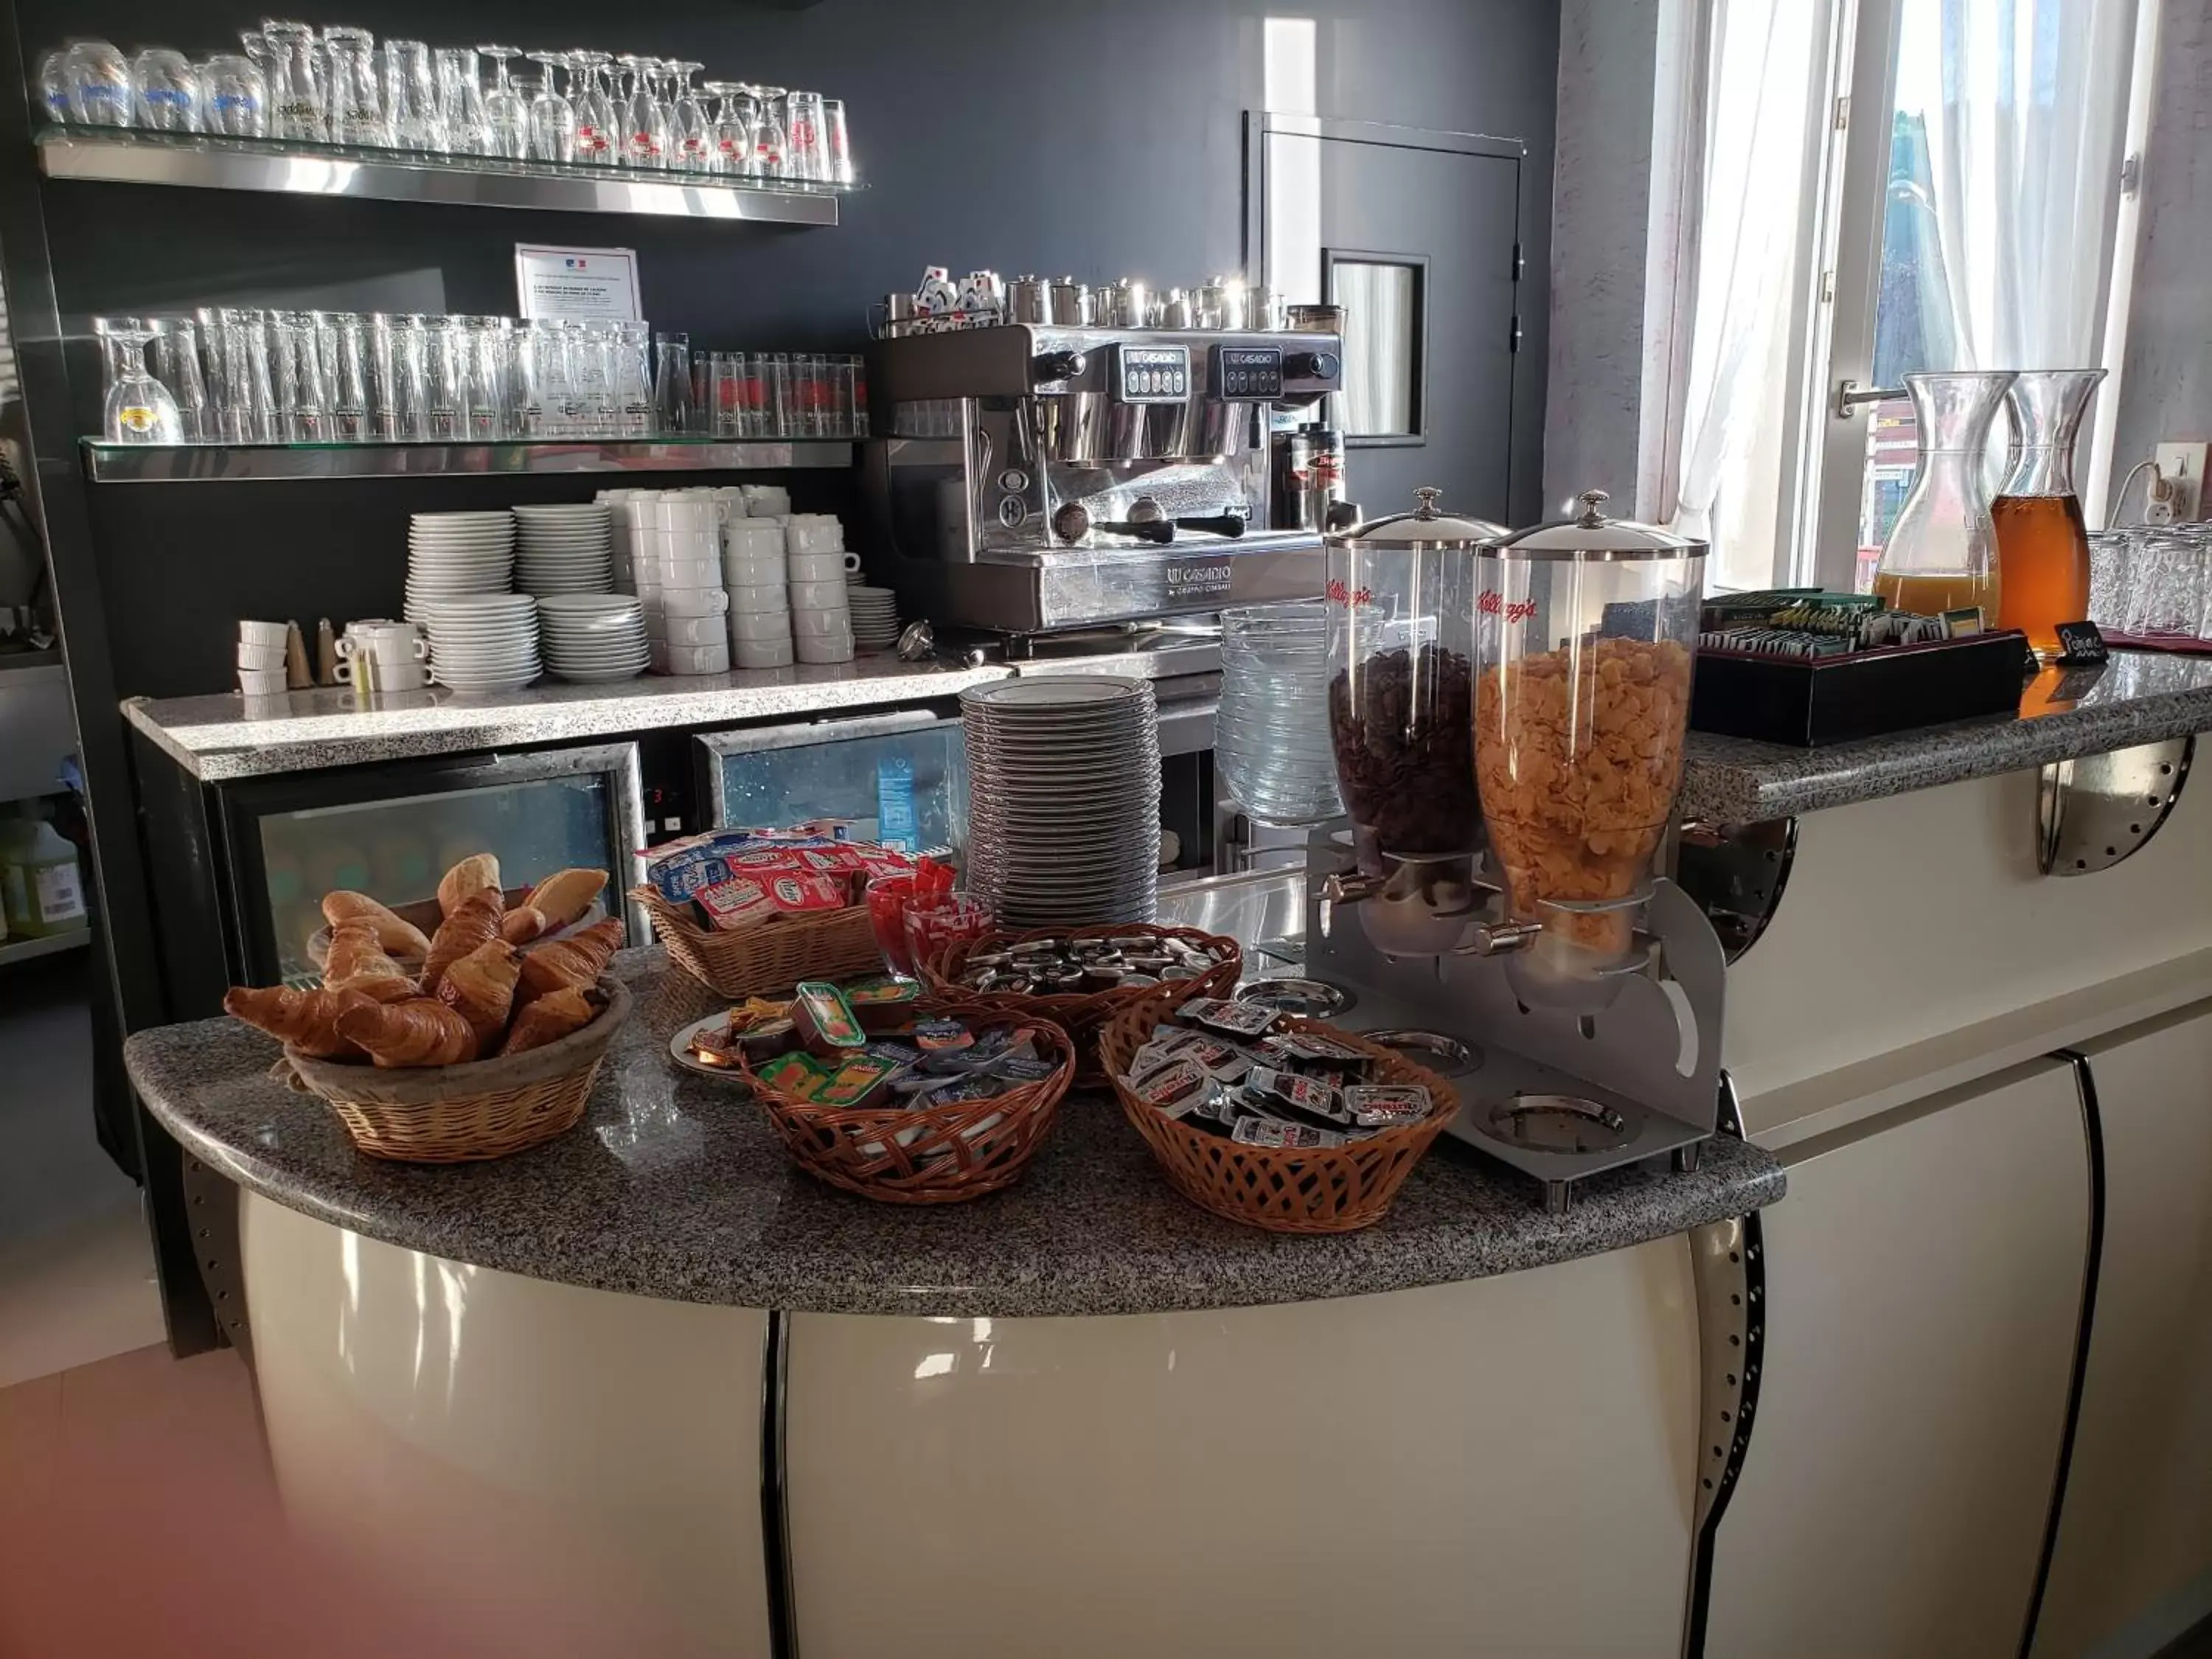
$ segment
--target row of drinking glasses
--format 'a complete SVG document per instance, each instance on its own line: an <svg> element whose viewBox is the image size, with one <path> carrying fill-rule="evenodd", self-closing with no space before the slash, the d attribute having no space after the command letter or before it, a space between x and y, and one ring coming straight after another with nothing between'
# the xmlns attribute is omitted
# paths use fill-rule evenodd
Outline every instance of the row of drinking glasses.
<svg viewBox="0 0 2212 1659"><path fill-rule="evenodd" d="M864 361L859 355L701 352L691 359L692 402L684 416L684 430L729 439L851 439L868 436L867 397Z"/></svg>
<svg viewBox="0 0 2212 1659"><path fill-rule="evenodd" d="M701 63L582 50L539 52L499 46L432 48L421 41L388 40L380 47L367 29L271 20L240 33L244 52L193 58L162 46L127 55L106 40L80 40L47 53L40 68L40 95L49 117L58 122L544 161L666 169L695 173L849 185L854 177L843 102L814 93L726 80L695 83ZM524 57L543 70L535 81L510 74L508 64ZM488 87L478 59L493 60Z"/></svg>
<svg viewBox="0 0 2212 1659"><path fill-rule="evenodd" d="M2101 628L2138 638L2212 641L2212 524L2199 523L2160 526L2133 526L2091 533L2091 617Z"/></svg>

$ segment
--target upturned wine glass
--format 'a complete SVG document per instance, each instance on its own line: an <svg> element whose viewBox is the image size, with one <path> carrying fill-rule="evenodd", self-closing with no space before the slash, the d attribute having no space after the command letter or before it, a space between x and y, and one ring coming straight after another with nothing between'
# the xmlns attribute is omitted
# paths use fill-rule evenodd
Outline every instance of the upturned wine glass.
<svg viewBox="0 0 2212 1659"><path fill-rule="evenodd" d="M613 165L622 159L621 117L602 77L611 59L607 53L587 50L573 50L564 58L570 73L569 97L574 110L574 160L588 164Z"/></svg>
<svg viewBox="0 0 2212 1659"><path fill-rule="evenodd" d="M529 104L527 154L533 160L562 161L582 159L579 111L570 100L556 91L555 69L565 61L562 53L530 53L531 60L543 69L542 82Z"/></svg>
<svg viewBox="0 0 2212 1659"><path fill-rule="evenodd" d="M693 79L705 66L698 62L672 61L665 65L674 82L674 98L669 112L672 143L665 163L690 173L710 173L718 169L720 155L712 123Z"/></svg>
<svg viewBox="0 0 2212 1659"><path fill-rule="evenodd" d="M532 155L530 106L511 81L507 64L520 53L520 49L503 46L478 46L476 52L492 61L494 81L483 97L483 125L487 140L486 153L508 159L526 159ZM554 159L567 160L566 152Z"/></svg>

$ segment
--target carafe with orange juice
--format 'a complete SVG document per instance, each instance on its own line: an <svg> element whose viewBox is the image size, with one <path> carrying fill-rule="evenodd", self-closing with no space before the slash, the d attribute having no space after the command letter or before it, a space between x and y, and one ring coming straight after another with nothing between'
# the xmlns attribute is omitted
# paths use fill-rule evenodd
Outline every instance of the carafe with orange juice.
<svg viewBox="0 0 2212 1659"><path fill-rule="evenodd" d="M1998 625L2021 629L2039 658L2058 654L2057 625L2088 617L2089 544L2072 476L2075 446L2090 397L2106 371L2087 370L2020 372L2004 395L2012 432L2008 476L1990 509L1997 544L2001 593Z"/></svg>
<svg viewBox="0 0 2212 1659"><path fill-rule="evenodd" d="M1893 608L1925 616L1977 605L1993 623L2000 611L2000 565L1982 470L1990 434L2013 376L2008 371L1906 374L1905 380L1913 403L1918 436L1917 466L1911 490L1902 506L1876 569L1872 589Z"/></svg>

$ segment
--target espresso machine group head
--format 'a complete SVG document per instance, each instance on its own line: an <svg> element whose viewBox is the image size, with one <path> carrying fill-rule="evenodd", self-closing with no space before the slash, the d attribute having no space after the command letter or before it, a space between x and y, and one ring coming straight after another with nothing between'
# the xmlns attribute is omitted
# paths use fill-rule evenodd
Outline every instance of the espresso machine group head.
<svg viewBox="0 0 2212 1659"><path fill-rule="evenodd" d="M1342 337L1332 329L1122 325L1130 284L1097 291L1054 283L1040 306L1025 307L1019 278L1007 316L1042 318L895 335L880 342L874 378L890 416L863 459L872 507L896 554L897 582L911 605L939 622L1023 634L1320 593L1322 576L1318 532L1275 530L1268 433L1342 387Z"/></svg>

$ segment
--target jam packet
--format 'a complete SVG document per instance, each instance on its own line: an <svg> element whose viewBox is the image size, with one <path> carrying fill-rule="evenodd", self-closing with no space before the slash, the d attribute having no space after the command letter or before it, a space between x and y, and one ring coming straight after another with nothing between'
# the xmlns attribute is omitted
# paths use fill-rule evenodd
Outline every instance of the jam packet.
<svg viewBox="0 0 2212 1659"><path fill-rule="evenodd" d="M1409 1085L1356 1085L1346 1087L1342 1093L1343 1105L1355 1125L1364 1128L1395 1128L1425 1120L1433 1107L1430 1091L1425 1086Z"/></svg>
<svg viewBox="0 0 2212 1659"><path fill-rule="evenodd" d="M1316 1150L1339 1147L1346 1144L1346 1137L1340 1133L1255 1114L1239 1116L1230 1133L1232 1141L1257 1146L1297 1150Z"/></svg>
<svg viewBox="0 0 2212 1659"><path fill-rule="evenodd" d="M1243 1085L1249 1093L1265 1098L1272 1098L1304 1113L1340 1122L1351 1121L1336 1090L1323 1079L1281 1070L1262 1067L1251 1070Z"/></svg>
<svg viewBox="0 0 2212 1659"><path fill-rule="evenodd" d="M1179 1060L1127 1085L1140 1102L1178 1120L1188 1115L1218 1091L1218 1086L1194 1060Z"/></svg>
<svg viewBox="0 0 2212 1659"><path fill-rule="evenodd" d="M1279 1011L1256 1004L1219 999L1196 999L1185 1003L1177 1010L1179 1018L1196 1023L1231 1036L1255 1037L1267 1031L1279 1017Z"/></svg>
<svg viewBox="0 0 2212 1659"><path fill-rule="evenodd" d="M833 983L823 981L802 981L796 987L793 1016L797 1031L805 1047L814 1054L827 1057L855 1053L865 1048L870 1038L842 991Z"/></svg>

